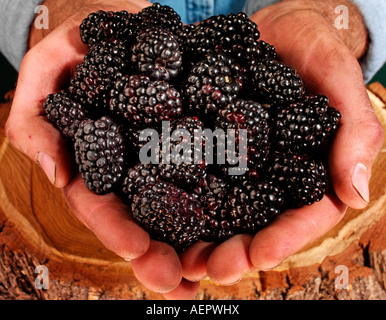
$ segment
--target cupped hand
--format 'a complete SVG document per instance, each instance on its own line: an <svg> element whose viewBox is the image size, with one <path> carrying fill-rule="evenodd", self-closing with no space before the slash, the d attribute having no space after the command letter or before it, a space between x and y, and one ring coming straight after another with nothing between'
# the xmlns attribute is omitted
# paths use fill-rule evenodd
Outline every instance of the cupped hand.
<svg viewBox="0 0 386 320"><path fill-rule="evenodd" d="M274 268L287 258L326 233L336 225L343 217L347 207L362 208L369 203L369 190L368 186L373 162L383 144L383 129L374 113L367 93L358 59L365 51L367 35L360 33L366 30L358 12L354 13L355 8L350 7L350 25L362 26L362 30L354 28L342 31L334 28L334 1L286 0L265 8L255 14L251 17L257 24L261 33L261 38L275 47L280 59L299 73L310 92L328 96L331 105L340 111L342 115L341 124L332 142L328 158L329 175L333 190L325 195L321 201L309 206L283 212L273 223L255 235L237 235L217 246L212 243L199 243L183 253L181 259L184 277L193 282L207 277L217 284L226 285L236 283L247 273L257 270L265 270Z"/></svg>
<svg viewBox="0 0 386 320"><path fill-rule="evenodd" d="M175 289L179 297L192 296L192 288L197 289L195 285L188 284L189 291L183 289L186 285L182 278L182 270L178 255L172 247L161 242L150 240L149 234L136 224L129 214L129 208L114 194L100 196L93 193L86 188L80 175L74 167L71 153L61 135L46 118L42 105L48 94L64 89L76 67L83 59L88 49L82 42L79 35L79 24L90 13L100 9L105 10L135 12L150 4L145 1L138 1L131 5L128 1L108 1L107 5L101 1L94 5L73 9L76 13L63 20L63 12L56 11L49 6L52 25L59 20L63 21L42 39L38 39L22 61L16 90L10 114L6 124L6 134L11 143L35 162L40 165L54 186L62 189L68 205L75 216L90 229L108 249L125 259L131 261L133 270L138 280L150 290L163 293ZM54 19L56 13L59 19ZM33 36L32 43L37 38Z"/></svg>

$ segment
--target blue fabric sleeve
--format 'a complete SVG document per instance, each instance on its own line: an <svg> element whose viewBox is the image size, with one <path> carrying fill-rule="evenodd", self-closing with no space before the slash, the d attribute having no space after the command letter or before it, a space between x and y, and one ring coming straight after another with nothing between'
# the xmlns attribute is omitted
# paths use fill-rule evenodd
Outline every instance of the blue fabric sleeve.
<svg viewBox="0 0 386 320"><path fill-rule="evenodd" d="M0 50L14 68L18 71L23 57L27 51L27 47L30 27L35 15L35 9L43 0L0 0L0 31Z"/></svg>
<svg viewBox="0 0 386 320"><path fill-rule="evenodd" d="M365 84L369 83L378 70L385 64L386 60L386 0L350 0L358 6L368 30L370 40L368 50L365 56L361 60L361 64L364 80ZM279 1L280 0L247 0L245 5L244 10L249 16L266 6L270 5Z"/></svg>
<svg viewBox="0 0 386 320"><path fill-rule="evenodd" d="M377 72L386 62L386 0L351 0L357 5L361 12L369 34L369 46L365 57L363 57L361 64L364 75L365 84L369 82Z"/></svg>
<svg viewBox="0 0 386 320"><path fill-rule="evenodd" d="M152 3L157 2L163 5L167 5L173 8L181 17L182 22L186 24L195 23L214 15L232 13L237 13L243 10L245 0L148 0Z"/></svg>

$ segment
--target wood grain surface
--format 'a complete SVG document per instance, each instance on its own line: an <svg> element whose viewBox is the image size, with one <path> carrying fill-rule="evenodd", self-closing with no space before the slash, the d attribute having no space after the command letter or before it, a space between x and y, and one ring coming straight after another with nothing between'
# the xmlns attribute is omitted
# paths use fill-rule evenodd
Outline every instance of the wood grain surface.
<svg viewBox="0 0 386 320"><path fill-rule="evenodd" d="M12 100L12 91L8 96L8 102L0 105L0 299L163 299L160 295L147 290L135 279L129 263L107 250L91 232L77 220L67 207L61 191L53 187L40 168L12 146L4 135L4 127ZM370 204L363 210L349 209L341 222L324 236L284 261L280 266L271 271L261 271L246 275L239 283L226 287L216 286L208 280L203 280L196 299L386 299L386 147L384 146L374 164L372 177L370 181ZM377 82L368 87L369 95L377 116L386 128L386 89ZM34 270L37 265L46 265L50 272L50 287L46 290L39 290L34 287L35 275ZM337 275L334 268L339 265L348 266L350 277L349 289L338 290L334 285Z"/></svg>

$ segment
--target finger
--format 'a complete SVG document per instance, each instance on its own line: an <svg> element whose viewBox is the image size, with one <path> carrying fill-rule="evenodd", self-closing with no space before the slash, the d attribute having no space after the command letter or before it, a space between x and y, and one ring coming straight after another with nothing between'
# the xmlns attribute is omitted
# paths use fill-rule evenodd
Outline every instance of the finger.
<svg viewBox="0 0 386 320"><path fill-rule="evenodd" d="M68 186L63 189L69 207L76 217L92 231L103 244L107 248L125 259L131 260L141 256L148 250L150 243L150 239L148 233L143 230L133 219L130 214L130 211L115 194L97 195L86 188L82 179L78 173Z"/></svg>
<svg viewBox="0 0 386 320"><path fill-rule="evenodd" d="M167 293L163 294L164 298L168 300L191 300L195 298L199 289L201 283L197 282L192 282L185 279L182 279L181 283L173 290Z"/></svg>
<svg viewBox="0 0 386 320"><path fill-rule="evenodd" d="M70 78L71 71L82 59L82 50L76 51L70 37L67 41L61 30L51 34L29 52L23 60L16 90L10 114L6 124L6 134L11 143L34 161L41 165L49 180L57 187L64 187L72 177L72 164L67 147L61 135L48 121L42 106L48 94L58 91L65 81ZM84 47L78 43L80 49Z"/></svg>
<svg viewBox="0 0 386 320"><path fill-rule="evenodd" d="M180 256L181 263L183 272L183 277L191 281L195 282L204 279L207 275L207 271L206 267L207 261L212 252L217 245L212 242L200 242L185 250Z"/></svg>
<svg viewBox="0 0 386 320"><path fill-rule="evenodd" d="M277 266L284 260L329 231L341 220L347 207L338 200L335 196L330 195L324 197L321 201L305 207L284 212L270 225L258 232L250 244L249 253L252 264L259 270L266 270L271 269Z"/></svg>
<svg viewBox="0 0 386 320"><path fill-rule="evenodd" d="M230 285L236 283L241 280L242 276L247 273L251 272L254 268L249 258L249 246L252 239L252 235L243 234L233 236L233 237L221 244L213 251L208 260L207 265L207 272L210 280L219 285Z"/></svg>
<svg viewBox="0 0 386 320"><path fill-rule="evenodd" d="M165 243L159 241L151 240L149 248L144 255L131 261L133 271L136 277L145 287L154 292L165 293L172 291L179 285L182 279L182 268L177 253L172 247Z"/></svg>

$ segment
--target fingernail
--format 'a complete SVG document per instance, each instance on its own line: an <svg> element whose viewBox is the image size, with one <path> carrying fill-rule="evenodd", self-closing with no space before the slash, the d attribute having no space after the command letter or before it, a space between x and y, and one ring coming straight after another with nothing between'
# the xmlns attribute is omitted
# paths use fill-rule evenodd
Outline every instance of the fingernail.
<svg viewBox="0 0 386 320"><path fill-rule="evenodd" d="M365 202L369 203L369 181L368 170L367 168L364 164L360 163L355 167L352 178L352 183L354 187L358 193Z"/></svg>
<svg viewBox="0 0 386 320"><path fill-rule="evenodd" d="M45 173L52 184L55 184L56 176L56 165L52 158L47 154L43 152L38 152L36 158L37 163L39 164Z"/></svg>

